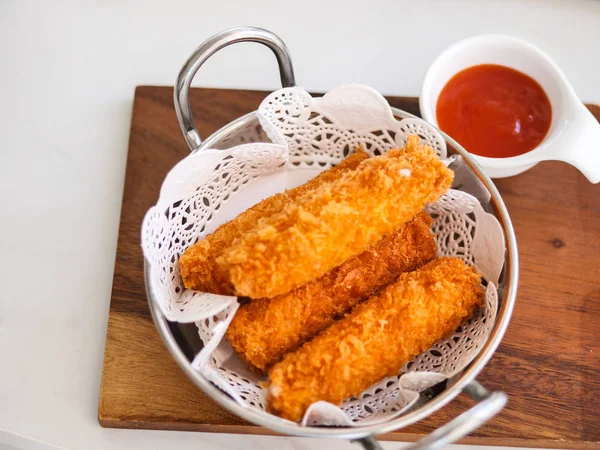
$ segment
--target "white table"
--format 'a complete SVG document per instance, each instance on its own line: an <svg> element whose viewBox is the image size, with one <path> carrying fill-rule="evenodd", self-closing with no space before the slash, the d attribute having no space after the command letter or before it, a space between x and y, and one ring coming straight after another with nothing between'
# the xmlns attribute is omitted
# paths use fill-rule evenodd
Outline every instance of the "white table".
<svg viewBox="0 0 600 450"><path fill-rule="evenodd" d="M470 35L493 32L510 34L530 40L551 55L562 68L584 101L600 103L600 1L485 1L307 1L294 3L275 0L252 1L22 2L0 1L0 198L2 209L0 228L0 448L132 449L136 448L205 449L211 448L250 449L359 448L349 443L272 437L101 429L96 418L99 387L118 226L132 99L136 84L172 85L180 66L199 43L217 31L236 25L259 25L281 34L292 52L299 84L322 91L345 82L365 82L385 94L416 95L429 62L450 43ZM204 67L196 83L207 86L274 89L279 83L274 60L266 48L246 44L221 52ZM402 444L389 444L385 448L398 448Z"/></svg>

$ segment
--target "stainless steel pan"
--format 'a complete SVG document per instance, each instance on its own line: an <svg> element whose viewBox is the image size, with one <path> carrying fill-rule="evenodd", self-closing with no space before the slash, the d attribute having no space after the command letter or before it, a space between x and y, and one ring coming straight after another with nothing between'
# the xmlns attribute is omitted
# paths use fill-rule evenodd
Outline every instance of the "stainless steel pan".
<svg viewBox="0 0 600 450"><path fill-rule="evenodd" d="M359 427L301 427L281 421L267 415L260 415L253 411L240 406L191 367L191 359L201 346L194 326L168 322L160 312L148 280L149 272L147 265L145 273L148 299L157 328L168 349L178 364L193 382L217 403L247 421L285 434L312 437L349 439L360 443L367 449L381 449L374 436L400 429L427 417L451 401L461 393L465 393L478 402L475 406L406 449L412 450L441 448L467 435L498 413L507 402L507 396L501 392L489 392L475 380L497 348L508 326L516 296L518 276L518 256L515 235L507 210L494 184L474 160L458 143L442 132L447 144L449 153L459 155L454 188L466 191L479 199L486 210L497 218L502 226L506 242L505 263L499 289L499 309L496 323L487 342L475 359L462 373L447 383L439 393L406 414L382 424ZM174 92L175 108L184 137L192 152L210 148L226 148L260 126L254 112L241 117L222 128L203 141L195 127L189 102L189 91L192 80L198 70L209 57L222 48L238 42L257 42L270 48L276 56L283 86L290 87L295 85L294 73L289 52L281 39L266 30L250 27L242 27L224 31L208 39L196 50L183 67L178 77ZM394 115L399 119L414 116L404 111L392 107Z"/></svg>

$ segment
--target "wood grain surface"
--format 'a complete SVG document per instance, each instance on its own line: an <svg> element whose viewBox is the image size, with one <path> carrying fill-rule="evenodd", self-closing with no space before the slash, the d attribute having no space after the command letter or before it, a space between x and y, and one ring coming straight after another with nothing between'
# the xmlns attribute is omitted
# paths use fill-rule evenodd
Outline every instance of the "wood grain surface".
<svg viewBox="0 0 600 450"><path fill-rule="evenodd" d="M503 412L463 442L480 444L567 448L600 448L600 185L592 185L573 167L557 162L543 162L524 174L496 182L510 213L517 235L521 270L518 296L512 320L502 344L477 379L490 390L504 390L509 396L509 404ZM146 299L143 276L143 258L140 246L140 226L146 210L156 202L162 180L173 165L188 154L173 108L172 88L143 86L136 89L135 95L117 252L107 334L98 416L101 426L110 427L272 434L269 430L251 425L216 405L189 381L167 352L153 324ZM205 137L236 118L257 108L266 92L208 89L192 89L191 96L195 119L201 135ZM446 407L420 423L380 438L391 440L413 440L435 429L474 404L463 394ZM418 114L418 101L413 98L387 97L391 105ZM588 106L594 114L600 121L600 106Z"/></svg>

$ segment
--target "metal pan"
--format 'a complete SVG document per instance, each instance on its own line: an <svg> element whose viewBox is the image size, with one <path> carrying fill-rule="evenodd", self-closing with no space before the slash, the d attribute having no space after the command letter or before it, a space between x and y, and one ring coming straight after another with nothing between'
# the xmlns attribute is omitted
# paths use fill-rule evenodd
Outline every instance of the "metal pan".
<svg viewBox="0 0 600 450"><path fill-rule="evenodd" d="M405 449L411 450L440 448L467 435L498 413L507 402L507 396L501 392L490 393L475 379L496 350L508 326L516 296L518 277L518 256L515 235L507 210L494 184L470 155L458 143L442 132L450 155L456 155L454 187L474 195L482 204L485 209L499 220L504 232L506 248L504 270L498 287L499 299L499 309L496 322L487 342L473 361L462 373L444 385L442 389L431 398L406 414L384 423L360 427L300 427L242 407L192 368L191 361L201 345L194 325L171 323L164 318L157 304L148 279L150 273L147 260L145 270L147 293L152 314L160 335L171 354L182 369L193 382L216 402L228 410L251 423L269 428L283 434L312 437L349 439L360 443L367 449L378 449L382 448L373 436L395 431L427 417L464 392L478 402L475 406ZM271 32L254 27L242 27L224 31L208 39L196 50L183 67L178 77L174 92L175 108L184 138L193 152L209 148L225 148L248 137L250 131L260 127L254 111L230 123L202 141L193 120L189 99L189 91L192 80L198 70L211 55L229 45L240 42L257 42L270 48L276 56L283 86L290 87L295 85L294 73L289 53L283 41ZM393 107L394 116L399 120L413 115Z"/></svg>

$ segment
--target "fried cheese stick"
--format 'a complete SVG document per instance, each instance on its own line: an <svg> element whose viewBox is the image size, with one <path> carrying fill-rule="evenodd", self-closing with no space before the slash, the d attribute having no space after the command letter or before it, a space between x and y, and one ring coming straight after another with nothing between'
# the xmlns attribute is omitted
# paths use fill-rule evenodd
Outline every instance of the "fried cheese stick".
<svg viewBox="0 0 600 450"><path fill-rule="evenodd" d="M254 373L263 374L286 354L295 350L302 344L330 325L338 318L379 289L394 281L400 273L414 270L435 258L437 249L434 237L431 231L431 218L422 211L413 219L382 239L363 253L351 258L322 277L290 292L271 299L260 299L241 306L235 315L227 331L232 346Z"/></svg>
<svg viewBox="0 0 600 450"><path fill-rule="evenodd" d="M353 169L370 156L360 148L336 166L323 172L303 185L272 196L258 203L239 215L234 219L220 226L211 234L187 249L184 254L180 257L179 264L181 274L185 288L225 295L233 295L233 290L229 281L227 272L221 271L214 260L237 238L256 225L258 220L281 211L286 205L312 190L317 189L323 184L337 179L345 172Z"/></svg>
<svg viewBox="0 0 600 450"><path fill-rule="evenodd" d="M322 400L338 405L346 398L358 395L367 388L386 377L398 374L403 365L415 356L429 348L437 341L451 333L462 323L482 304L483 292L479 275L458 258L439 258L413 272L401 274L398 280L377 295L360 304L344 318L329 327L295 352L289 354L269 372L269 384L267 396L267 410L292 421L299 421L312 403Z"/></svg>
<svg viewBox="0 0 600 450"><path fill-rule="evenodd" d="M351 257L360 253L416 215L425 205L438 199L450 186L454 173L443 165L429 146L413 145L410 150L391 150L387 154L365 160L354 170L346 172L338 179L304 195L295 202L287 204L281 212L260 220L256 227L236 240L216 261L223 271L228 271L237 295L253 298L271 298L288 292L323 275Z"/></svg>

